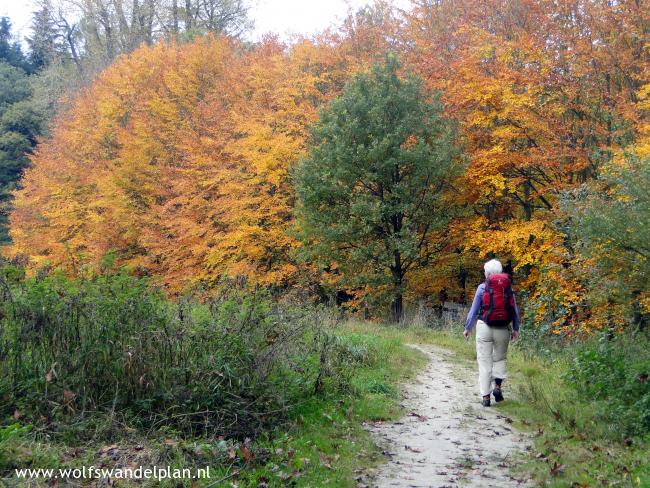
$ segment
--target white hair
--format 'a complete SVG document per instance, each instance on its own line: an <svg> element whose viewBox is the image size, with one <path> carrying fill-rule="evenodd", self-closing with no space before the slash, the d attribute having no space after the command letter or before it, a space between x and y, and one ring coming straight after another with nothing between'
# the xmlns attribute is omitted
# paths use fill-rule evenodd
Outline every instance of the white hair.
<svg viewBox="0 0 650 488"><path fill-rule="evenodd" d="M486 278L490 278L488 277L493 274L502 273L503 269L501 262L496 259L493 259L485 263L484 267L485 273Z"/></svg>

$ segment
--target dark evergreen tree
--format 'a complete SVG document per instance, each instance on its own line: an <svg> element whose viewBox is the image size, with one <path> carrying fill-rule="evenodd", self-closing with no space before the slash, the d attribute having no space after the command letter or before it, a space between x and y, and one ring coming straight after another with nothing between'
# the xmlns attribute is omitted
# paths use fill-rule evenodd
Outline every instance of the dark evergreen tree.
<svg viewBox="0 0 650 488"><path fill-rule="evenodd" d="M10 192L15 186L28 162L28 155L32 151L42 127L42 117L31 98L32 90L29 81L30 64L21 49L19 44L13 40L10 20L4 16L0 21L0 244L9 241L6 227L11 200Z"/></svg>
<svg viewBox="0 0 650 488"><path fill-rule="evenodd" d="M12 24L8 17L0 17L0 60L12 66L28 71L29 69L29 64L24 54L23 53L19 42L13 39L13 35L11 31Z"/></svg>
<svg viewBox="0 0 650 488"><path fill-rule="evenodd" d="M44 0L41 4L40 9L34 12L31 27L32 35L26 39L29 47L29 54L28 59L33 70L37 71L48 65L54 61L66 57L66 49L63 43L63 35L59 30L53 16L53 7L49 0Z"/></svg>
<svg viewBox="0 0 650 488"><path fill-rule="evenodd" d="M20 68L11 65L4 60L0 64L0 244L9 241L6 228L11 199L10 192L15 186L28 162L28 157L36 143L36 137L40 133L42 125L42 115L35 107L31 96L32 92L29 84L28 75Z"/></svg>

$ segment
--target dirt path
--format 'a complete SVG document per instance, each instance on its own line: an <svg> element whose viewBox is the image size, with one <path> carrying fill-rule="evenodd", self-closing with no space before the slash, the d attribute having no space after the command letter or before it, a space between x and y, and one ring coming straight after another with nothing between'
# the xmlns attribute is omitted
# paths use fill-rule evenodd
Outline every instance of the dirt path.
<svg viewBox="0 0 650 488"><path fill-rule="evenodd" d="M366 478L359 480L359 487L433 487L437 488L462 486L475 487L518 487L529 486L526 481L513 475L510 469L522 451L530 448L530 439L510 426L509 419L495 408L485 408L480 404L477 392L476 372L453 358L449 351L429 345L411 345L429 356L430 362L416 380L405 388L403 404L407 413L405 417L396 422L376 422L365 426L377 436L389 461Z"/></svg>

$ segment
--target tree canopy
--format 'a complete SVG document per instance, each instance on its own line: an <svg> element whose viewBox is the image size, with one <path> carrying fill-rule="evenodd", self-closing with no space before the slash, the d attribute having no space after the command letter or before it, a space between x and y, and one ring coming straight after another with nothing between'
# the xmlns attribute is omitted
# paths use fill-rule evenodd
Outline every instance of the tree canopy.
<svg viewBox="0 0 650 488"><path fill-rule="evenodd" d="M584 246L596 224L591 215L564 203L576 192L577 204L635 213L634 177L609 180L614 167L637 176L648 153L649 36L650 12L641 2L498 0L415 1L403 11L381 1L364 8L311 39L295 39L287 46L269 37L253 44L237 38L246 21L244 2L164 2L154 19L148 9L157 2L74 2L78 17L66 16L67 0L44 1L34 23L32 60L49 60L25 81L25 57L9 34L8 20L0 28L1 84L15 88L4 90L3 154L9 154L8 174L18 177L28 158L32 165L20 182L10 228L14 241L7 254L28 256L33 270L47 262L73 273L97 265L108 250L140 273L158 276L171 291L193 283L213 284L223 273L284 290L294 287L352 296L351 305L385 300L401 289L406 303L467 300L482 277L481 262L495 256L511 267L517 288L527 297L526 318L557 333L581 333L611 322L611 304L595 299L600 285L590 277L591 257L615 242ZM392 222L382 249L373 239L378 231L350 218L319 229L316 213L310 223L289 177L291 168L306 155L318 177L316 158L329 163L362 157L379 165L373 183L396 154L427 159L426 131L452 120L464 153L465 169L450 168L440 199L430 201L430 216L418 213L396 232ZM412 119L387 120L383 127L364 123L387 110L388 99L378 94L364 106L361 102L372 90L372 65L382 60L393 51L404 65L395 76L404 87L419 77L419 92L438 115L385 155L404 134L396 124ZM646 321L649 312L644 281L635 279L618 301L617 326ZM382 207L354 186L347 198L364 208L371 220L385 214L390 222L412 195L401 188L410 181L402 181ZM32 156L37 114L57 114L47 137ZM365 251L336 249L335 240L365 232ZM356 102L337 100L318 122L318 110L339 97L347 83L358 88ZM395 252L409 264L400 288L392 281ZM317 267L296 261L317 245L323 251ZM351 136L372 138L370 132L387 135L376 147L364 146ZM622 263L602 268L601 279L615 280ZM295 214L301 218L303 235L293 233ZM638 277L642 267L621 252ZM325 197L347 204L339 191ZM332 185L331 175L322 175L322 185ZM351 117L338 120L332 108Z"/></svg>
<svg viewBox="0 0 650 488"><path fill-rule="evenodd" d="M460 173L459 155L453 121L443 117L438 95L426 93L420 80L410 74L400 78L397 57L388 55L384 64L376 64L370 73L357 74L322 114L313 128L307 156L296 169L294 179L298 199L297 214L302 239L309 248L307 255L342 274L342 284L351 287L370 287L386 291L392 299L391 312L395 321L402 318L404 289L409 272L422 266L437 250L430 245L429 235L444 226L452 215L450 200L445 198L451 180Z"/></svg>

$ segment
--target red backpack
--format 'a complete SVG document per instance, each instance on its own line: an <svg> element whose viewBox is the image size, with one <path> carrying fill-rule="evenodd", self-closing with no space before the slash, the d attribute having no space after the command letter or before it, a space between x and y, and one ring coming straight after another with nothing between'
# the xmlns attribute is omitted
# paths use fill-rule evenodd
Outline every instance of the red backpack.
<svg viewBox="0 0 650 488"><path fill-rule="evenodd" d="M510 281L509 275L505 273L492 274L486 281L485 288L482 297L480 317L488 326L505 327L512 321L514 312L514 296Z"/></svg>

